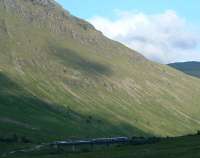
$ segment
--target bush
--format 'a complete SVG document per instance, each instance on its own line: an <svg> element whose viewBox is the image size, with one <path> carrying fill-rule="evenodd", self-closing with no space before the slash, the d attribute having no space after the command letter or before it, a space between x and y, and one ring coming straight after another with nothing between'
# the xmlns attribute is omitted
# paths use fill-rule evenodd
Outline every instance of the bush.
<svg viewBox="0 0 200 158"><path fill-rule="evenodd" d="M82 150L81 148L81 152L86 153L90 152L91 151L87 148L83 148Z"/></svg>
<svg viewBox="0 0 200 158"><path fill-rule="evenodd" d="M21 137L21 142L24 143L31 143L31 140L24 136Z"/></svg>
<svg viewBox="0 0 200 158"><path fill-rule="evenodd" d="M88 124L92 122L93 117L92 116L88 116L87 120L86 118L86 123L88 123Z"/></svg>
<svg viewBox="0 0 200 158"><path fill-rule="evenodd" d="M17 134L13 134L12 136L7 137L3 136L5 137L0 137L0 142L11 143L15 143L19 142L19 136L18 138Z"/></svg>

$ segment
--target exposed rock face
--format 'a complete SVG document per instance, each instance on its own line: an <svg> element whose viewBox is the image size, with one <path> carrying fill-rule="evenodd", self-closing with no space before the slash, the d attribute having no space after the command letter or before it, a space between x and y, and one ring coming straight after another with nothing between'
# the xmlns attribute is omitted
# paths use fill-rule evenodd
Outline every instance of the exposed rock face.
<svg viewBox="0 0 200 158"><path fill-rule="evenodd" d="M33 3L40 4L46 6L48 6L56 3L54 2L56 1L50 0L29 0L33 2Z"/></svg>
<svg viewBox="0 0 200 158"><path fill-rule="evenodd" d="M81 44L92 43L96 43L98 35L101 34L99 31L95 30L94 26L87 22L72 15L67 11L63 9L62 8L62 7L53 0L0 0L0 1L9 14L11 13L18 16L23 18L24 22L40 28L45 27L51 30L51 32L57 33L61 36L66 36L70 35L73 39L80 41ZM98 34L94 36L91 36L86 32L90 30L92 34ZM33 5L34 5L36 9L35 10L29 9ZM81 33L78 31L76 31L80 29L82 31Z"/></svg>

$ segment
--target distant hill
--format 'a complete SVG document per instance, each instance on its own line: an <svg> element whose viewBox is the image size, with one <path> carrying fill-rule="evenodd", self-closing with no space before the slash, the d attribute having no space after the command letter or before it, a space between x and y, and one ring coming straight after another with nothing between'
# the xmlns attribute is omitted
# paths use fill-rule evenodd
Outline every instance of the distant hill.
<svg viewBox="0 0 200 158"><path fill-rule="evenodd" d="M182 62L178 63L173 63L168 65L170 66L185 73L196 77L200 77L200 62Z"/></svg>
<svg viewBox="0 0 200 158"><path fill-rule="evenodd" d="M100 32L95 29L92 25L85 21L73 16L52 0L0 0L0 137L21 136L25 136L35 141L64 140L68 138L81 137L85 138L90 137L128 136L139 135L175 136L195 132L200 128L200 83L199 79L193 78L165 65L157 64L148 60L135 51L130 49L119 43L107 38Z"/></svg>

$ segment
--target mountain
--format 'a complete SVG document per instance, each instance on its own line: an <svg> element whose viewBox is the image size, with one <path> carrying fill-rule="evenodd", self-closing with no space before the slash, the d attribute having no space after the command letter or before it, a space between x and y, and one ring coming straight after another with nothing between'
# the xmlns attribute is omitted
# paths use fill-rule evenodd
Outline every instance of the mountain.
<svg viewBox="0 0 200 158"><path fill-rule="evenodd" d="M0 137L8 137L13 135L24 136L36 141L48 141L58 139L64 139L74 137L97 137L120 136L146 135L167 136L175 136L195 132L199 129L200 121L200 96L200 83L199 79L193 78L171 68L167 66L159 64L149 61L135 51L130 49L119 43L106 38L103 34L95 29L92 25L85 21L73 16L52 0L0 0L0 117Z"/></svg>
<svg viewBox="0 0 200 158"><path fill-rule="evenodd" d="M200 62L196 62L195 61L191 62L187 62L173 63L169 64L169 66L170 66L187 74L192 75L190 76L200 77Z"/></svg>

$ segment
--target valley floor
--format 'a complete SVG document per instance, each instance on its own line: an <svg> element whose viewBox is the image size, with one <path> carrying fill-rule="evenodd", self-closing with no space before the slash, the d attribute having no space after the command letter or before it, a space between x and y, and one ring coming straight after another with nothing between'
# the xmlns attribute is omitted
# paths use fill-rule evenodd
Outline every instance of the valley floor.
<svg viewBox="0 0 200 158"><path fill-rule="evenodd" d="M93 151L89 150L83 150L83 152L73 153L68 153L60 151L55 151L50 150L24 154L24 153L19 154L5 157L14 158L67 158L199 158L200 156L200 135L195 135L197 136L187 136L175 138L162 139L160 142L154 144L136 145L129 145L113 146L107 147L100 149L94 149ZM2 145L2 143L0 147L4 146Z"/></svg>

